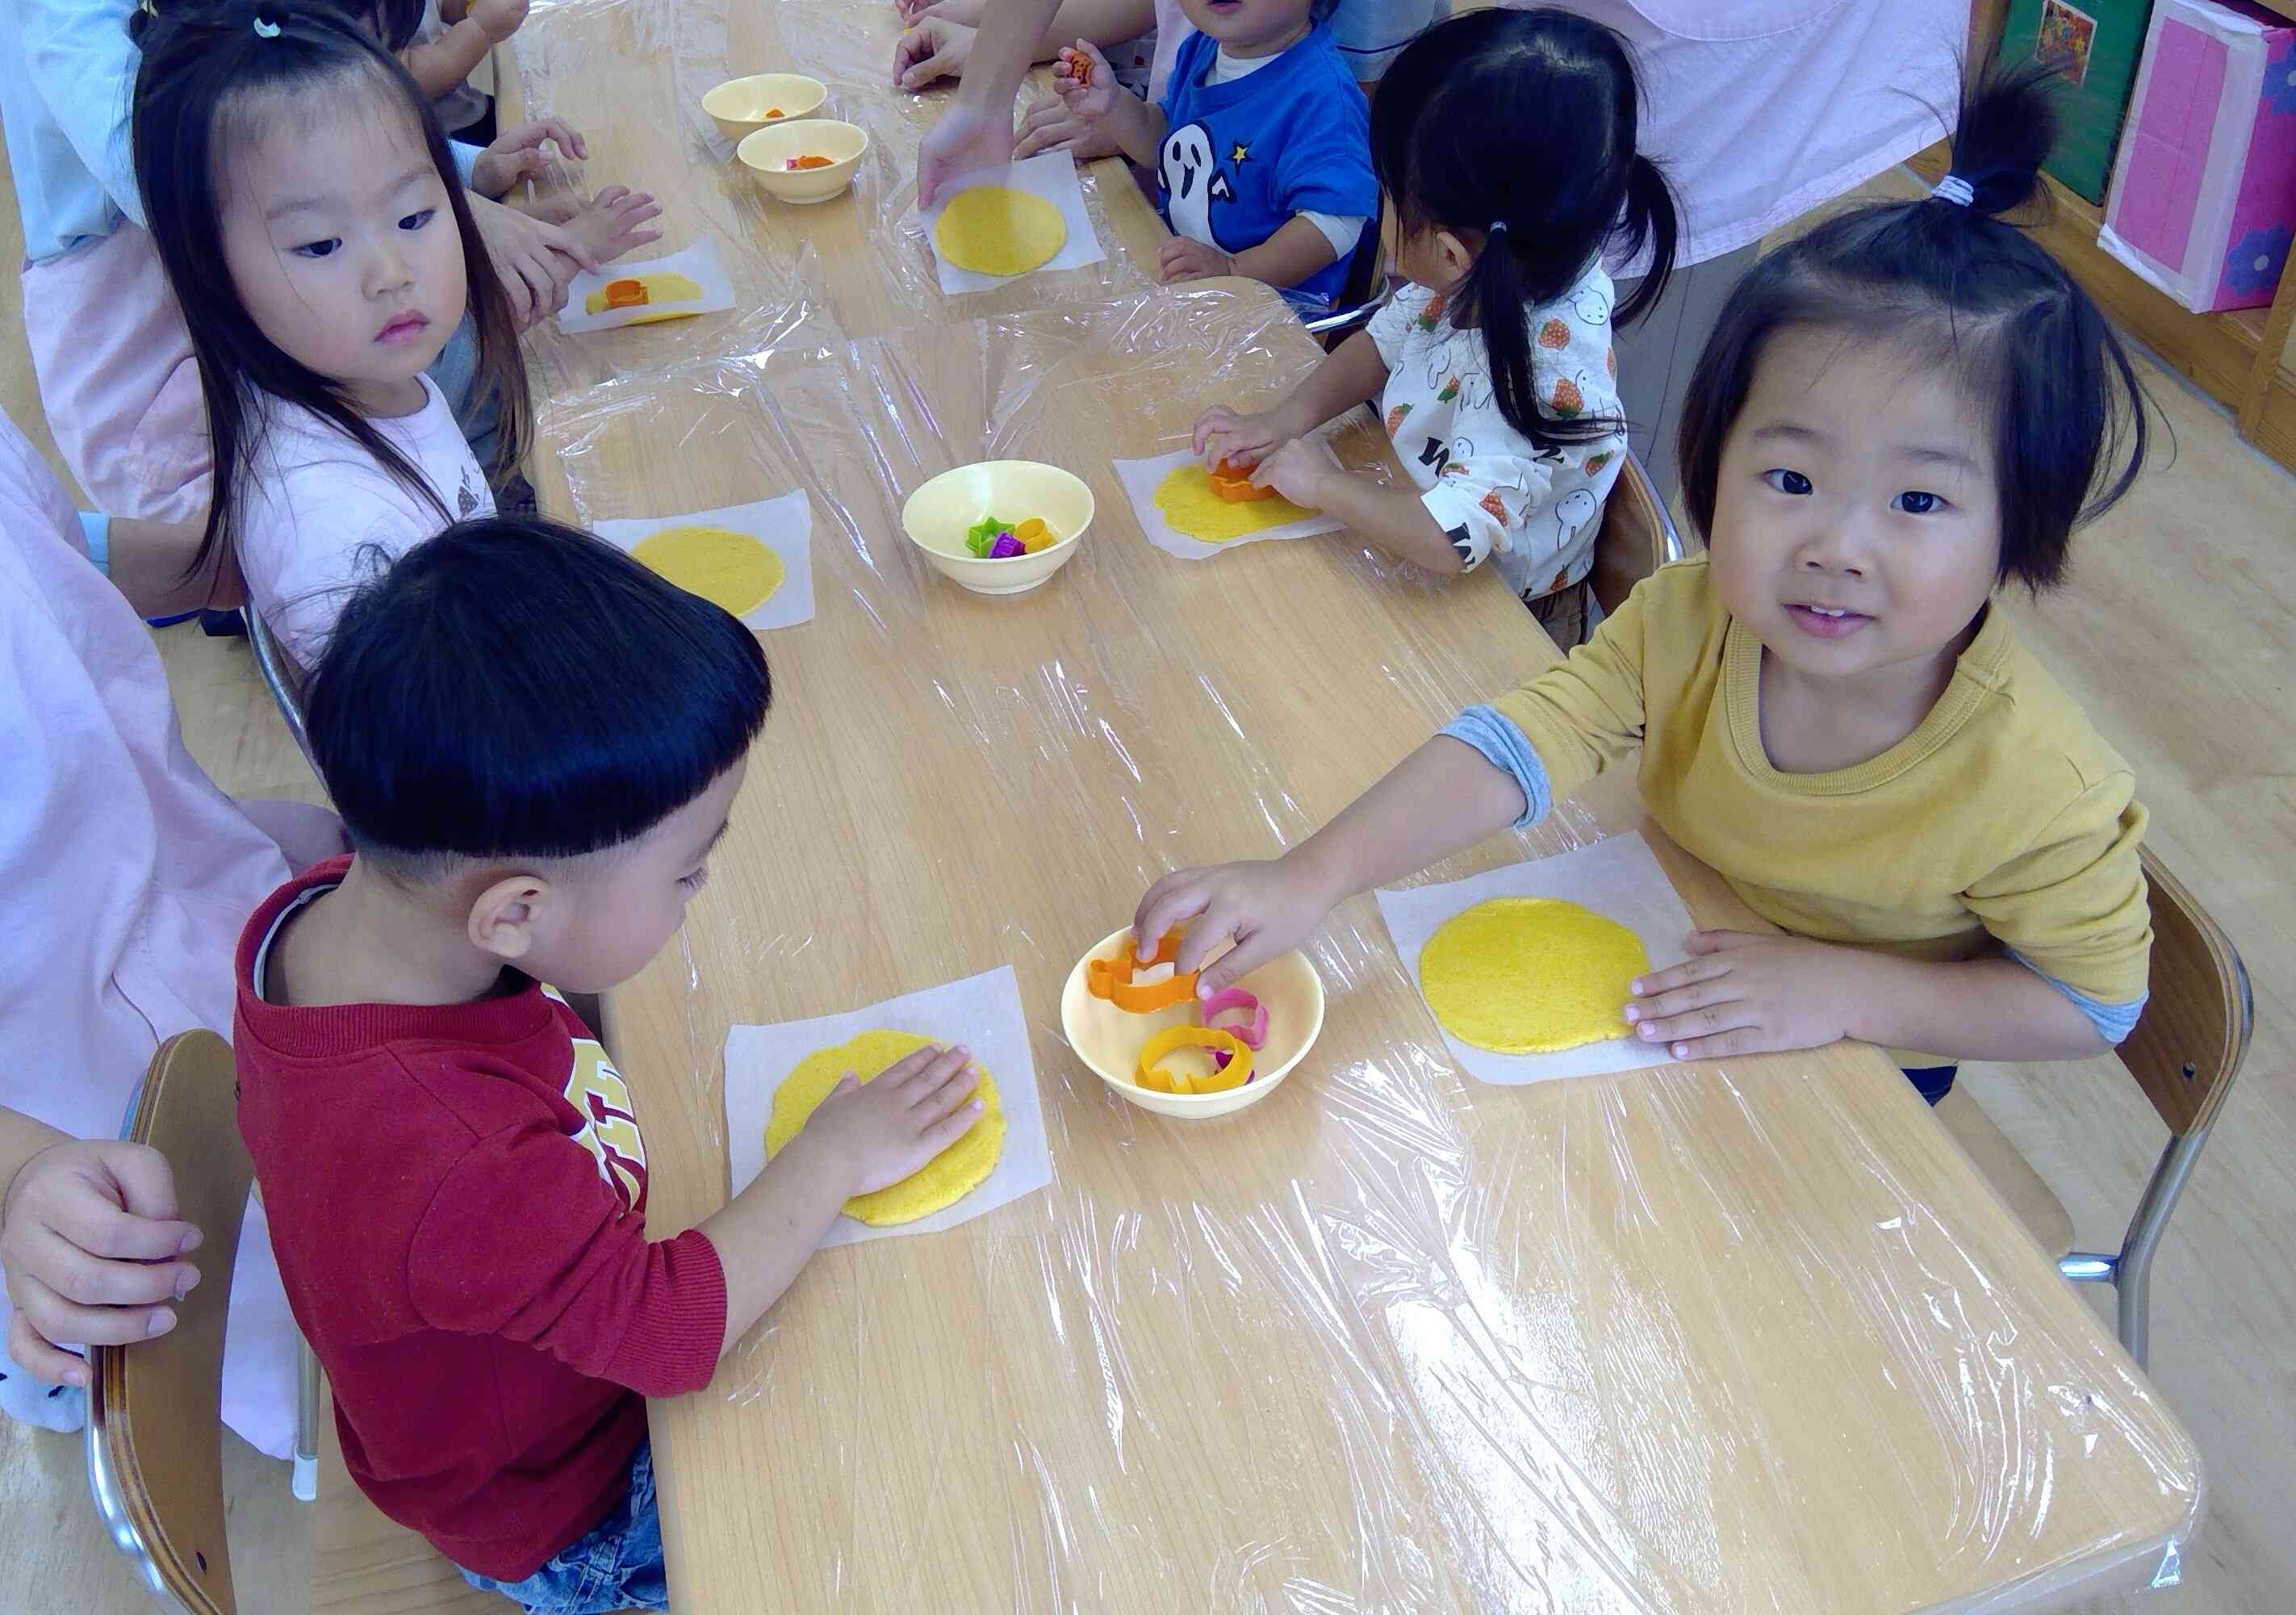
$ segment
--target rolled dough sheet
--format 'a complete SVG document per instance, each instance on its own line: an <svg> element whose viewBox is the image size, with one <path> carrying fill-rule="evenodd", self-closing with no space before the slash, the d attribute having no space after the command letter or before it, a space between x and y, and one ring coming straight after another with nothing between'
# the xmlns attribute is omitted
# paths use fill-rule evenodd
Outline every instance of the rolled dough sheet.
<svg viewBox="0 0 2296 1615"><path fill-rule="evenodd" d="M612 519L594 522L594 531L689 590L716 601L753 629L762 631L791 627L810 620L816 612L810 560L810 505L805 492L800 490L746 504L665 517Z"/></svg>
<svg viewBox="0 0 2296 1615"><path fill-rule="evenodd" d="M1456 914L1439 927L1420 952L1420 974L1424 996L1447 1033L1479 1048L1505 1054L1551 1053L1632 1034L1622 1016L1633 980L1650 970L1648 954L1633 930L1578 904L1554 898L1505 897L1487 900Z"/></svg>
<svg viewBox="0 0 2296 1615"><path fill-rule="evenodd" d="M1173 468L1159 484L1153 499L1156 507L1173 531L1201 543L1219 545L1275 528L1313 520L1321 512L1297 505L1280 496L1258 500L1229 501L1213 490L1209 468L1192 457L1189 463Z"/></svg>
<svg viewBox="0 0 2296 1615"><path fill-rule="evenodd" d="M1052 1183L1051 1158L1031 1052L1029 1024L1010 965L844 1012L774 1025L733 1027L726 1042L725 1113L730 1188L737 1193L766 1167L767 1132L775 1094L807 1057L873 1032L891 1031L968 1047L980 1065L994 1077L1005 1125L1002 1150L988 1176L955 1203L907 1222L875 1227L842 1215L831 1226L824 1246L931 1233L953 1228L1032 1194Z"/></svg>
<svg viewBox="0 0 2296 1615"><path fill-rule="evenodd" d="M1010 186L981 185L958 193L942 211L934 229L935 246L944 260L956 267L999 277L1018 275L1050 260L1065 242L1068 229L1056 206L1041 196Z"/></svg>
<svg viewBox="0 0 2296 1615"><path fill-rule="evenodd" d="M973 1095L985 1108L972 1127L915 1174L887 1187L848 1200L843 1215L875 1227L909 1223L955 1204L989 1177L1002 1152L1006 1125L993 1074L985 1068ZM877 1030L804 1057L780 1085L774 1096L765 1140L768 1161L787 1145L849 1070L866 1084L901 1060L935 1041L917 1034Z"/></svg>
<svg viewBox="0 0 2296 1615"><path fill-rule="evenodd" d="M1182 560L1205 560L1250 543L1309 537L1342 530L1343 522L1322 512L1245 532L1227 540L1208 542L1177 529L1159 502L1159 495L1174 471L1190 466L1201 467L1201 462L1188 447L1145 459L1111 462L1144 537L1157 547ZM1281 504L1292 512L1300 509L1279 499L1229 507L1237 511Z"/></svg>
<svg viewBox="0 0 2296 1615"><path fill-rule="evenodd" d="M1059 215L1064 234L1052 256L1022 273L1083 268L1106 259L1072 156L1065 152L1042 153L1013 163L1003 169L985 169L957 177L953 193L920 217L926 242L932 252L939 288L947 296L996 290L1009 285L1013 275L987 274L954 264L939 249L939 222L973 191L982 187L1000 187L1022 193L1050 204ZM963 204L967 209L982 204Z"/></svg>
<svg viewBox="0 0 2296 1615"><path fill-rule="evenodd" d="M602 272L582 271L569 284L567 304L558 316L560 329L568 332L603 331L628 325L658 323L734 308L735 302L732 283L709 238L705 237L692 246L652 261L609 264ZM635 279L648 289L649 299L645 304L618 307L607 306L607 289L612 283Z"/></svg>
<svg viewBox="0 0 2296 1615"><path fill-rule="evenodd" d="M1486 900L1501 898L1546 898L1570 900L1634 931L1655 970L1685 961L1693 920L1644 839L1639 833L1611 837L1565 854L1514 864L1452 881L1374 894L1400 962L1423 996L1427 991L1423 974L1423 953L1429 941L1447 921ZM1468 1044L1440 1023L1436 1022L1458 1067L1484 1083L1512 1085L1641 1069L1671 1062L1664 1046L1624 1035L1554 1053L1505 1054Z"/></svg>

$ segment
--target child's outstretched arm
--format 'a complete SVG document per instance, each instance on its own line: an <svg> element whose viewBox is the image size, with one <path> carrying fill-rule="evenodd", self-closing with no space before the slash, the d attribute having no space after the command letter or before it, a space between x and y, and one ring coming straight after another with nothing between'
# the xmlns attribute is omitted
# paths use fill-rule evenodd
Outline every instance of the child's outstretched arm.
<svg viewBox="0 0 2296 1615"><path fill-rule="evenodd" d="M1179 923L1194 921L1182 943L1176 969L1184 972L1200 969L1208 955L1232 939L1236 947L1199 977L1199 996L1210 996L1302 942L1337 903L1375 886L1415 872L1517 822L1526 812L1525 794L1514 780L1464 742L1439 735L1425 743L1308 840L1275 859L1250 861L1177 872L1154 883L1136 911L1134 930L1143 956L1153 950L1156 939Z"/></svg>
<svg viewBox="0 0 2296 1615"><path fill-rule="evenodd" d="M2040 1061L2082 1059L2106 1053L2112 1045L2083 1011L2029 967L2006 958L1933 963L1800 938L1701 930L1689 939L1693 959L1639 980L1627 1014L1645 1041L1664 1043L1677 1058L1697 1059L1814 1047L1851 1037L1890 1048L1915 1049L1957 1060Z"/></svg>
<svg viewBox="0 0 2296 1615"><path fill-rule="evenodd" d="M792 1283L848 1199L896 1184L931 1160L965 1132L981 1113L972 1095L980 1078L967 1048L922 1048L864 1085L849 1073L816 1111L798 1135L740 1194L699 1226L718 1255L726 1286L726 1313L722 1357Z"/></svg>
<svg viewBox="0 0 2296 1615"><path fill-rule="evenodd" d="M1297 438L1276 449L1253 473L1256 485L1275 488L1284 498L1308 508L1322 510L1347 523L1354 532L1397 557L1438 574L1456 574L1466 570L1467 560L1428 509L1420 490L1411 487L1385 488L1340 465L1322 443Z"/></svg>
<svg viewBox="0 0 2296 1615"><path fill-rule="evenodd" d="M1194 423L1191 440L1195 453L1211 464L1226 460L1231 466L1246 470L1258 466L1278 448L1380 395L1388 380L1389 368L1368 335L1358 331L1325 356L1292 393L1272 410L1243 415L1223 406L1206 411Z"/></svg>
<svg viewBox="0 0 2296 1615"><path fill-rule="evenodd" d="M529 0L471 0L466 14L434 40L414 44L400 53L402 61L428 97L437 101L465 80L494 45L508 40L526 18Z"/></svg>
<svg viewBox="0 0 2296 1615"><path fill-rule="evenodd" d="M1337 252L1321 227L1308 218L1296 215L1259 245L1231 255L1204 242L1177 235L1160 245L1158 259L1158 279L1164 284L1233 274L1281 289L1294 287L1336 260ZM1150 143L1151 158L1134 160L1151 167L1156 143L1161 140L1161 130Z"/></svg>

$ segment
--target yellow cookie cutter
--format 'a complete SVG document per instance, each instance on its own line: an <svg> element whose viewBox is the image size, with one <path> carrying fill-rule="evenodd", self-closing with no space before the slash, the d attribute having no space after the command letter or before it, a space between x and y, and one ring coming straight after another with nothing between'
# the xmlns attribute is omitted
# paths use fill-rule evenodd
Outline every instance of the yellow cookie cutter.
<svg viewBox="0 0 2296 1615"><path fill-rule="evenodd" d="M1133 939L1128 935L1119 955L1088 961L1086 987L1090 996L1111 1002L1119 1008L1133 1013L1149 1013L1190 1000L1193 996L1198 979L1197 972L1177 973L1162 981L1136 986L1133 982L1134 972L1142 966L1176 963L1180 943L1180 932L1176 930L1164 935L1152 959L1142 961L1136 956Z"/></svg>
<svg viewBox="0 0 2296 1615"><path fill-rule="evenodd" d="M1137 1086L1156 1092L1203 1094L1219 1092L1242 1086L1252 1075L1253 1051L1242 1039L1221 1029L1191 1025L1173 1027L1148 1040L1138 1055ZM1157 1062L1178 1049L1189 1046L1226 1051L1230 1058L1225 1068L1196 1077L1168 1070Z"/></svg>

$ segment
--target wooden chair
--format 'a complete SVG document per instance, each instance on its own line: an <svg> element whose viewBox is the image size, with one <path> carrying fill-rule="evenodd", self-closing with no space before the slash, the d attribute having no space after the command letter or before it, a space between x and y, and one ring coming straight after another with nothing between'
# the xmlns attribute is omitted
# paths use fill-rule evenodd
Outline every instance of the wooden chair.
<svg viewBox="0 0 2296 1615"><path fill-rule="evenodd" d="M2119 1338L2141 1368L2149 1359L2149 1271L2154 1250L2247 1051L2253 1023L2253 995L2245 967L2230 940L2194 896L2165 867L2149 848L2140 853L2150 886L2154 933L2149 1002L2133 1031L2117 1055L2170 1132L2117 1252L2072 1251L2072 1224L2060 1201L1958 1086L1938 1109L1943 1122L2058 1263L2068 1281L2115 1285Z"/></svg>
<svg viewBox="0 0 2296 1615"><path fill-rule="evenodd" d="M135 1559L152 1588L198 1615L234 1615L222 1473L221 1377L228 1300L252 1171L235 1119L235 1071L229 1045L211 1032L195 1029L169 1039L158 1052L145 1077L126 1136L160 1151L175 1170L179 1215L206 1233L200 1256L201 1283L176 1305L177 1324L166 1336L132 1347L93 1347L87 1431L89 1479L99 1512L118 1544Z"/></svg>
<svg viewBox="0 0 2296 1615"><path fill-rule="evenodd" d="M1617 611L1635 585L1662 565L1684 557L1685 550L1674 525L1637 460L1629 450L1603 505L1602 524L1595 541L1594 568L1590 577L1595 596L1605 614Z"/></svg>

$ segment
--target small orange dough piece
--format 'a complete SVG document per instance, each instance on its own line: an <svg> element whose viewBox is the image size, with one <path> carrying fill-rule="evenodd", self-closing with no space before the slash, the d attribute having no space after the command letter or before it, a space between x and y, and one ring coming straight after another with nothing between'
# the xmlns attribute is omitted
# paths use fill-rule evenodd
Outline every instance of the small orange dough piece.
<svg viewBox="0 0 2296 1615"><path fill-rule="evenodd" d="M1074 50L1070 53L1070 65L1071 79L1078 89L1089 88L1093 81L1094 70L1091 56L1081 50Z"/></svg>
<svg viewBox="0 0 2296 1615"><path fill-rule="evenodd" d="M777 107L769 107L765 115L770 119L778 119L785 116L783 110Z"/></svg>
<svg viewBox="0 0 2296 1615"><path fill-rule="evenodd" d="M629 278L610 282L604 289L606 308L612 309L644 306L651 300L646 286L639 280Z"/></svg>
<svg viewBox="0 0 2296 1615"><path fill-rule="evenodd" d="M1256 501L1275 497L1277 490L1272 487L1257 486L1252 482L1250 471L1237 469L1223 459L1209 471L1210 483L1213 492L1220 498L1231 503Z"/></svg>
<svg viewBox="0 0 2296 1615"><path fill-rule="evenodd" d="M789 171L809 170L831 166L834 160L825 156L812 154L805 154L785 159L784 169Z"/></svg>

